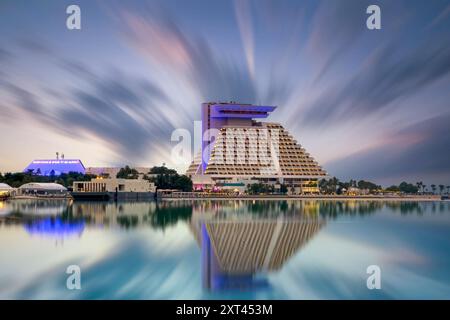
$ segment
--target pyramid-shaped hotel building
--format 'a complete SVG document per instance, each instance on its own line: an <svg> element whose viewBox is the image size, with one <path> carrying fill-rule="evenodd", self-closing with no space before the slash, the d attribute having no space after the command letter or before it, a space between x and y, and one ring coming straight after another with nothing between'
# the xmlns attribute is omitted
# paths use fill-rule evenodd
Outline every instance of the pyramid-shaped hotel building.
<svg viewBox="0 0 450 320"><path fill-rule="evenodd" d="M189 167L186 174L192 178L195 188L236 189L240 190L249 184L258 183L273 185L275 189L283 185L287 186L289 193L297 194L318 193L317 181L326 178L327 174L313 158L280 123L257 121L268 117L271 112L275 110L276 106L260 106L247 104L227 103L203 103L202 108L202 148Z"/></svg>

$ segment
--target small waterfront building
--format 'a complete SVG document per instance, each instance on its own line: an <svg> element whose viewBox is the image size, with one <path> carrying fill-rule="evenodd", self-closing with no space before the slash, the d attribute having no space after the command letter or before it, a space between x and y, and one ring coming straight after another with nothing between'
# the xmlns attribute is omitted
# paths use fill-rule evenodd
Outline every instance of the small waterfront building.
<svg viewBox="0 0 450 320"><path fill-rule="evenodd" d="M130 200L150 198L153 196L156 190L154 183L144 179L119 179L115 178L111 179L97 178L90 181L75 181L73 184L73 192L72 194L75 199L80 198L93 198L112 199L110 198L119 199L125 199Z"/></svg>
<svg viewBox="0 0 450 320"><path fill-rule="evenodd" d="M191 178L193 185L193 190L196 191L208 191L212 190L215 184L215 182L209 176L205 175L195 175L191 177Z"/></svg>
<svg viewBox="0 0 450 320"><path fill-rule="evenodd" d="M22 196L33 196L64 197L69 195L67 188L59 184L55 183L46 183L30 182L32 183L27 183L21 186L17 190L17 195Z"/></svg>
<svg viewBox="0 0 450 320"><path fill-rule="evenodd" d="M355 187L350 187L346 190L346 194L352 196L363 195L367 195L371 192L367 189L362 189Z"/></svg>
<svg viewBox="0 0 450 320"><path fill-rule="evenodd" d="M231 188L240 181L251 181L273 186L276 190L282 185L286 186L289 194L310 194L319 193L318 180L327 177L327 173L282 125L278 123L257 121L260 119L267 118L271 112L275 110L276 106L260 106L247 104L210 102L202 104L202 144L201 153L194 158L186 173L194 181L202 180L197 176L210 178L214 183L214 187L221 189Z"/></svg>
<svg viewBox="0 0 450 320"><path fill-rule="evenodd" d="M98 178L94 179L91 179L91 181L75 181L73 184L73 191L76 192L155 192L155 187L154 183L144 179L107 179Z"/></svg>

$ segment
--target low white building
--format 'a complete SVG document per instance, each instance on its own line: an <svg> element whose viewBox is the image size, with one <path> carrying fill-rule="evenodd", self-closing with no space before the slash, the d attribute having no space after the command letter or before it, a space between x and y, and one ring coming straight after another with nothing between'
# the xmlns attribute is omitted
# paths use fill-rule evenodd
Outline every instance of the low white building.
<svg viewBox="0 0 450 320"><path fill-rule="evenodd" d="M14 189L7 184L3 183L0 183L0 198L8 197L12 195L13 195L15 189Z"/></svg>
<svg viewBox="0 0 450 320"><path fill-rule="evenodd" d="M17 195L31 195L52 196L67 196L68 192L67 188L59 184L55 183L45 183L32 182L24 184L17 189Z"/></svg>
<svg viewBox="0 0 450 320"><path fill-rule="evenodd" d="M350 187L344 192L348 195L366 195L370 194L370 190L366 189L362 189L354 187Z"/></svg>

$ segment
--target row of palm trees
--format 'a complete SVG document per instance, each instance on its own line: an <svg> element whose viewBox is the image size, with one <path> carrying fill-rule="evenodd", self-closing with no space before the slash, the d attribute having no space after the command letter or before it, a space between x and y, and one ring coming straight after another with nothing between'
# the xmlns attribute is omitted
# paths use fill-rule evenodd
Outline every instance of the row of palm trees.
<svg viewBox="0 0 450 320"><path fill-rule="evenodd" d="M437 190L438 187L439 189L439 194L442 194L446 188L448 195L450 192L450 185L444 186L446 185L441 184L439 185L431 184L430 186L433 194L435 194ZM426 185L421 181L417 182L416 181L416 185L420 192L421 191L422 193L426 193L429 191Z"/></svg>
<svg viewBox="0 0 450 320"><path fill-rule="evenodd" d="M382 189L381 187L369 181L359 180L361 181L351 180L348 182L343 182L335 177L328 180L324 179L319 182L319 186L322 192L335 192L339 186L341 188L357 187L363 189L367 189L376 191ZM446 194L450 194L450 185L445 185L441 184L437 185L436 184L429 185L430 189L431 187L431 193L436 194L438 190L440 195L442 195L446 189ZM414 183L417 188L417 192L420 193L425 194L430 192L430 190L427 185L421 181ZM414 184L407 184L409 185L414 186Z"/></svg>

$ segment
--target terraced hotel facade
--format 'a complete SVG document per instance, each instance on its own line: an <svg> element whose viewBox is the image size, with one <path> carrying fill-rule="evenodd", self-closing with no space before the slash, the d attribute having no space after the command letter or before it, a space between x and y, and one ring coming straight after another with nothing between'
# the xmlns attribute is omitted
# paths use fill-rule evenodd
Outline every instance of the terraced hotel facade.
<svg viewBox="0 0 450 320"><path fill-rule="evenodd" d="M195 186L202 188L217 188L232 189L238 186L244 187L252 183L260 183L272 185L277 189L282 185L288 186L288 193L299 194L318 193L318 180L327 177L327 174L314 159L281 124L277 123L258 121L254 119L267 118L271 112L275 110L276 106L259 106L247 104L227 103L203 103L202 108L202 150L195 158L188 169L186 174L192 178Z"/></svg>

